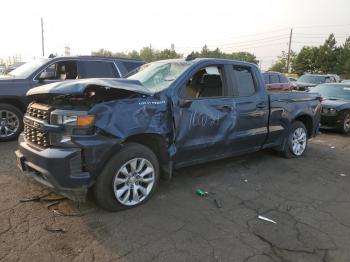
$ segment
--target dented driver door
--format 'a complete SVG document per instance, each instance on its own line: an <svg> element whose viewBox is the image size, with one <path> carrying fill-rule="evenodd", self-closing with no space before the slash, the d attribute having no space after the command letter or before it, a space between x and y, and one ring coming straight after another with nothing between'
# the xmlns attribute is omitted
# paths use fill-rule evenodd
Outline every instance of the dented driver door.
<svg viewBox="0 0 350 262"><path fill-rule="evenodd" d="M184 87L177 105L174 107L175 133L175 144L176 148L175 165L180 166L212 159L219 158L231 152L234 138L234 131L237 119L236 105L233 97L228 92L228 83L225 76L225 68L222 66L211 66L200 69L192 76Z"/></svg>

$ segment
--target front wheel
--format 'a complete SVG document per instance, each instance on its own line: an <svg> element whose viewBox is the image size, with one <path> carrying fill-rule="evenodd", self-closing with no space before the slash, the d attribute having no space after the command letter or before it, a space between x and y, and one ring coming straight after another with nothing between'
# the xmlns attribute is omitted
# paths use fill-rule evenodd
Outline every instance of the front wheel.
<svg viewBox="0 0 350 262"><path fill-rule="evenodd" d="M340 121L341 119L339 127L340 132L344 134L348 134L350 131L350 111L345 111L342 115Z"/></svg>
<svg viewBox="0 0 350 262"><path fill-rule="evenodd" d="M307 130L305 126L302 122L298 121L296 121L292 123L292 124L290 132L285 142L286 143L284 147L283 154L284 156L288 158L297 157L301 157L305 152L307 148L308 140L307 134Z"/></svg>
<svg viewBox="0 0 350 262"><path fill-rule="evenodd" d="M150 149L140 144L134 143L127 143L121 151L111 158L97 179L94 188L94 192L95 198L98 204L105 209L111 211L117 211L137 206L147 201L153 194L158 184L160 171L157 157Z"/></svg>
<svg viewBox="0 0 350 262"><path fill-rule="evenodd" d="M23 114L18 108L13 106L9 104L0 103L0 142L3 141L7 141L12 140L18 137L23 128Z"/></svg>

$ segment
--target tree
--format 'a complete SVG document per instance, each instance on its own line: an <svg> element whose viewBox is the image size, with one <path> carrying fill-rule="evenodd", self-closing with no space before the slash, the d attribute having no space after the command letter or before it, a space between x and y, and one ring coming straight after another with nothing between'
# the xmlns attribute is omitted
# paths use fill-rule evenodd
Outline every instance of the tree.
<svg viewBox="0 0 350 262"><path fill-rule="evenodd" d="M304 46L296 57L293 63L293 67L295 74L296 72L299 76L305 73L318 73L319 71L318 65L316 64L316 60L318 55L319 49L315 47Z"/></svg>
<svg viewBox="0 0 350 262"><path fill-rule="evenodd" d="M276 62L268 69L271 71L275 71L283 73L287 73L287 67L288 53L284 51L282 51L282 54L278 57ZM297 55L296 52L292 51L291 50L290 60L290 64L291 72L293 72L293 66Z"/></svg>
<svg viewBox="0 0 350 262"><path fill-rule="evenodd" d="M258 64L258 60L257 60L255 55L248 52L239 52L225 53L221 51L218 47L216 49L212 50L208 49L208 48L205 44L200 52L192 52L192 53L194 57L207 58L217 58L230 59L244 61L253 63Z"/></svg>

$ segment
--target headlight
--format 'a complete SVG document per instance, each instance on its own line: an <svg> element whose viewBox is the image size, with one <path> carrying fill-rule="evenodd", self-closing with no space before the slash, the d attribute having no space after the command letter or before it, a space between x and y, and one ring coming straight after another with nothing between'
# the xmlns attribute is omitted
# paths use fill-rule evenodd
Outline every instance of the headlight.
<svg viewBox="0 0 350 262"><path fill-rule="evenodd" d="M336 115L337 114L337 110L333 108L323 108L322 112L325 114L330 115Z"/></svg>
<svg viewBox="0 0 350 262"><path fill-rule="evenodd" d="M81 111L61 110L56 110L51 113L51 124L61 125L75 127L89 127L93 126L95 120L95 116L93 115L88 115L88 111Z"/></svg>
<svg viewBox="0 0 350 262"><path fill-rule="evenodd" d="M58 133L50 133L50 144L58 146L63 146L67 145L70 146L72 145L71 140L71 135L91 135L94 130L95 115L89 115L87 111L83 111L63 110L55 109L51 114L50 120L50 124L55 125L59 125L63 127L62 131Z"/></svg>
<svg viewBox="0 0 350 262"><path fill-rule="evenodd" d="M91 115L57 115L56 122L57 124L64 125L74 126L83 127L88 127L93 125L95 120L95 116Z"/></svg>

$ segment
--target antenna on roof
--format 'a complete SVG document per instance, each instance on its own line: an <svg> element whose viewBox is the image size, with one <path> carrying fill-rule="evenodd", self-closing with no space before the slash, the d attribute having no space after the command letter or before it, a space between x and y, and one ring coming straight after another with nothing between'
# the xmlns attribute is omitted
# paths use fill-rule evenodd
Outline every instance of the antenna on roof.
<svg viewBox="0 0 350 262"><path fill-rule="evenodd" d="M190 61L195 59L194 52L193 51L186 57L185 61Z"/></svg>

